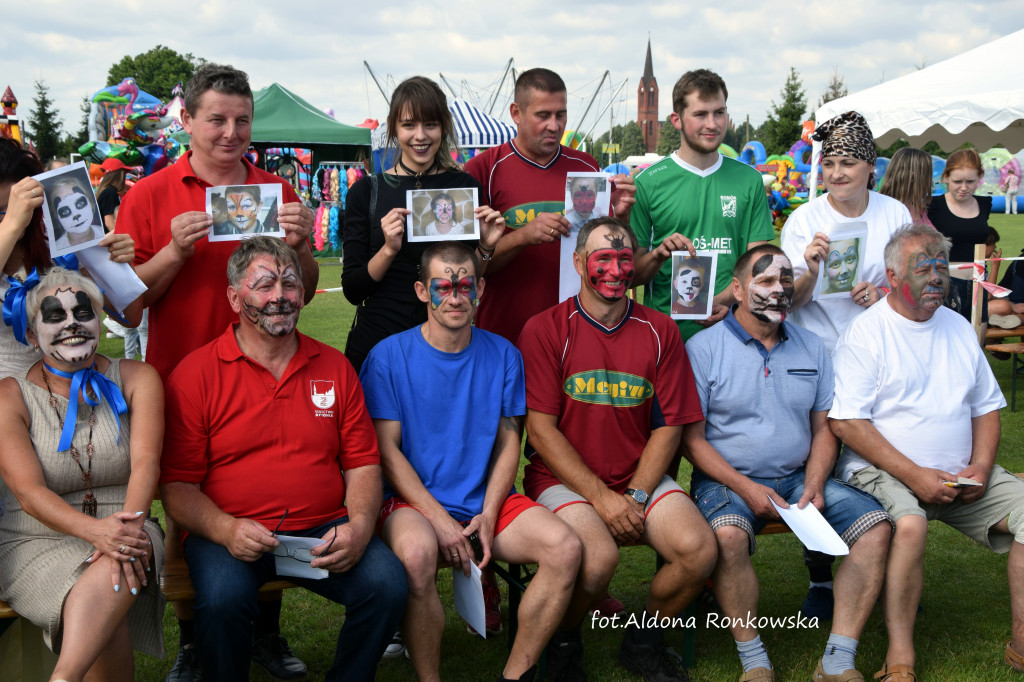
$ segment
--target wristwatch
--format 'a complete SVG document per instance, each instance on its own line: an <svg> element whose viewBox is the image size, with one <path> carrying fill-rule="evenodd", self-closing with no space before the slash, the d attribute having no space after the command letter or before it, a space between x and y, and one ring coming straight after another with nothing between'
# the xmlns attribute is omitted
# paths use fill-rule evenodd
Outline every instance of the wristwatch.
<svg viewBox="0 0 1024 682"><path fill-rule="evenodd" d="M639 489L628 488L624 490L624 494L633 498L639 505L646 505L650 495L643 490Z"/></svg>

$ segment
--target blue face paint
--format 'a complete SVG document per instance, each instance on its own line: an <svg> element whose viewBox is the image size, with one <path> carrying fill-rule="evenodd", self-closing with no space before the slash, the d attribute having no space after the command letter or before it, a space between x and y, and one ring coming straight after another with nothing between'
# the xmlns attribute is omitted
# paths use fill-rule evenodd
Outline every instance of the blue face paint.
<svg viewBox="0 0 1024 682"><path fill-rule="evenodd" d="M430 301L432 309L436 310L447 296L452 296L455 301L459 295L465 296L471 303L476 300L477 296L475 277L469 276L459 279L455 284L451 279L439 278L431 278L429 286Z"/></svg>

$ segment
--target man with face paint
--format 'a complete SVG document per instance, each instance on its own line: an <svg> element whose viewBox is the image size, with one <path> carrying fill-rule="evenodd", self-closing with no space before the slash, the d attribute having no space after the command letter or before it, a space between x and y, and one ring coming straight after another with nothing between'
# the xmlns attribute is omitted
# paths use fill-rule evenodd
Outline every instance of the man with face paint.
<svg viewBox="0 0 1024 682"><path fill-rule="evenodd" d="M1008 567L1012 636L1003 659L1017 671L1024 671L1024 482L994 463L1000 436L999 410L1007 404L969 322L942 304L949 285L949 240L928 225L916 224L897 229L883 251L890 294L856 318L841 339L833 356L836 372L835 400L828 416L832 430L845 444L837 466L837 475L878 498L895 520L895 532L887 563L883 601L890 642L881 679L891 681L911 678L898 676L914 672L913 628L922 589L923 560L929 520L940 520L998 553L1010 553Z"/></svg>
<svg viewBox="0 0 1024 682"><path fill-rule="evenodd" d="M289 579L347 608L328 680L365 680L373 677L377 661L392 637L406 602L406 584L400 563L373 533L381 498L379 452L356 374L342 353L295 331L304 294L298 257L281 239L257 235L240 243L229 261L227 298L238 319L215 340L183 359L167 383L167 420L160 486L165 509L188 531L183 550L196 591L195 620L197 652L207 679L248 681L259 586L277 578L274 556L282 551L275 534L320 538L311 566L330 571L323 580Z"/></svg>
<svg viewBox="0 0 1024 682"><path fill-rule="evenodd" d="M830 477L837 445L826 416L833 399L833 371L827 350L815 334L786 321L794 290L794 270L781 248L768 244L752 248L737 261L731 285L736 302L722 323L697 333L687 344L705 419L685 426L684 443L694 468L691 490L698 507L714 531L720 555L711 583L723 615L734 620L731 629L744 671L739 680L775 680L775 673L757 630L744 625L749 615L757 619L758 581L751 562L757 531L779 517L769 499L781 507L814 505L851 549L835 577L835 616L825 653L811 679L835 681L862 680L854 665L857 642L880 590L891 529L890 518L873 498Z"/></svg>
<svg viewBox="0 0 1024 682"><path fill-rule="evenodd" d="M688 259L681 262L674 284L676 296L674 296L671 311L674 314L690 313L697 303L697 299L705 288L706 282L704 281L705 271L699 260L695 259Z"/></svg>
<svg viewBox="0 0 1024 682"><path fill-rule="evenodd" d="M470 575L470 561L484 567L492 558L539 564L520 605L518 634L499 680L533 680L540 655L567 607L581 551L578 536L551 512L514 490L520 452L522 418L526 410L522 358L513 345L501 337L471 326L477 301L485 289L473 249L462 242L443 242L430 246L422 255L416 293L428 310L425 324L387 338L374 347L360 370L367 406L376 428L386 483L380 525L382 537L404 564L411 592L400 628L419 681L438 681L444 614L435 583L439 563ZM422 387L431 386L437 393L426 397Z"/></svg>
<svg viewBox="0 0 1024 682"><path fill-rule="evenodd" d="M524 482L525 493L547 507L577 532L586 548L570 605L548 648L548 666L555 679L583 679L581 627L589 607L604 594L619 560L619 545L650 544L666 562L653 577L645 608L650 617L679 614L699 592L717 557L712 533L691 501L665 470L677 449L683 425L702 418L691 370L676 326L668 316L651 310L626 297L634 273L633 236L627 225L615 218L605 217L585 223L578 236L574 265L581 278L580 294L529 320L518 342L526 363L528 458ZM686 671L667 649L661 627L639 628L628 626L618 653L620 663L646 680L686 680Z"/></svg>

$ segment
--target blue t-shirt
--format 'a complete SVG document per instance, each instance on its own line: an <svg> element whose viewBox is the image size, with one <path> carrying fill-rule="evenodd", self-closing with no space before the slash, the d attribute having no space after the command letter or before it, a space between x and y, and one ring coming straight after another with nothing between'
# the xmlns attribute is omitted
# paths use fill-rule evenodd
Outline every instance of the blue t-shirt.
<svg viewBox="0 0 1024 682"><path fill-rule="evenodd" d="M473 327L471 343L459 353L446 353L434 348L424 340L419 326L384 339L373 348L362 367L360 378L371 418L401 422L401 450L429 492L456 520L465 521L482 512L492 452L501 418L526 415L524 370L520 353L511 343L497 335ZM397 494L385 484L385 499Z"/></svg>
<svg viewBox="0 0 1024 682"><path fill-rule="evenodd" d="M834 395L834 379L831 361L823 343L817 335L791 323L781 324L781 337L770 351L745 331L730 310L724 321L696 334L686 344L706 421L705 434L707 440L727 462L741 474L756 477L782 477L804 466L809 455L812 435L810 416L812 412L830 410Z"/></svg>

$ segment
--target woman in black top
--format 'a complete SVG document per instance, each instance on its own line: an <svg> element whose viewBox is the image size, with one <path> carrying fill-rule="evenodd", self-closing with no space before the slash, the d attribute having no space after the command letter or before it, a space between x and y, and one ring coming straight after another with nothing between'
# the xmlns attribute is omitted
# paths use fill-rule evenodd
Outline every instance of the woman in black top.
<svg viewBox="0 0 1024 682"><path fill-rule="evenodd" d="M950 289L944 304L970 320L972 305L972 269L958 269L955 265L974 262L974 245L985 243L989 233L988 222L992 200L989 196L975 197L974 193L984 174L980 157L974 148L955 151L948 159L941 180L948 185L945 195L933 197L928 209L928 216L935 228L953 241L950 255ZM982 322L987 321L987 308L983 295Z"/></svg>
<svg viewBox="0 0 1024 682"><path fill-rule="evenodd" d="M382 173L358 180L348 193L343 231L343 288L346 298L358 308L346 343L345 354L357 371L374 345L389 335L409 329L426 321L426 308L416 297L414 288L421 254L432 242L409 242L406 233L407 204L406 191L416 189L480 188L479 183L452 161L452 152L457 149L454 125L444 94L433 80L417 76L402 82L394 91L388 116L388 147L398 147L395 165ZM479 206L474 213L481 226L481 240L477 245L478 255L485 265L504 230L504 220L500 213L486 206Z"/></svg>

